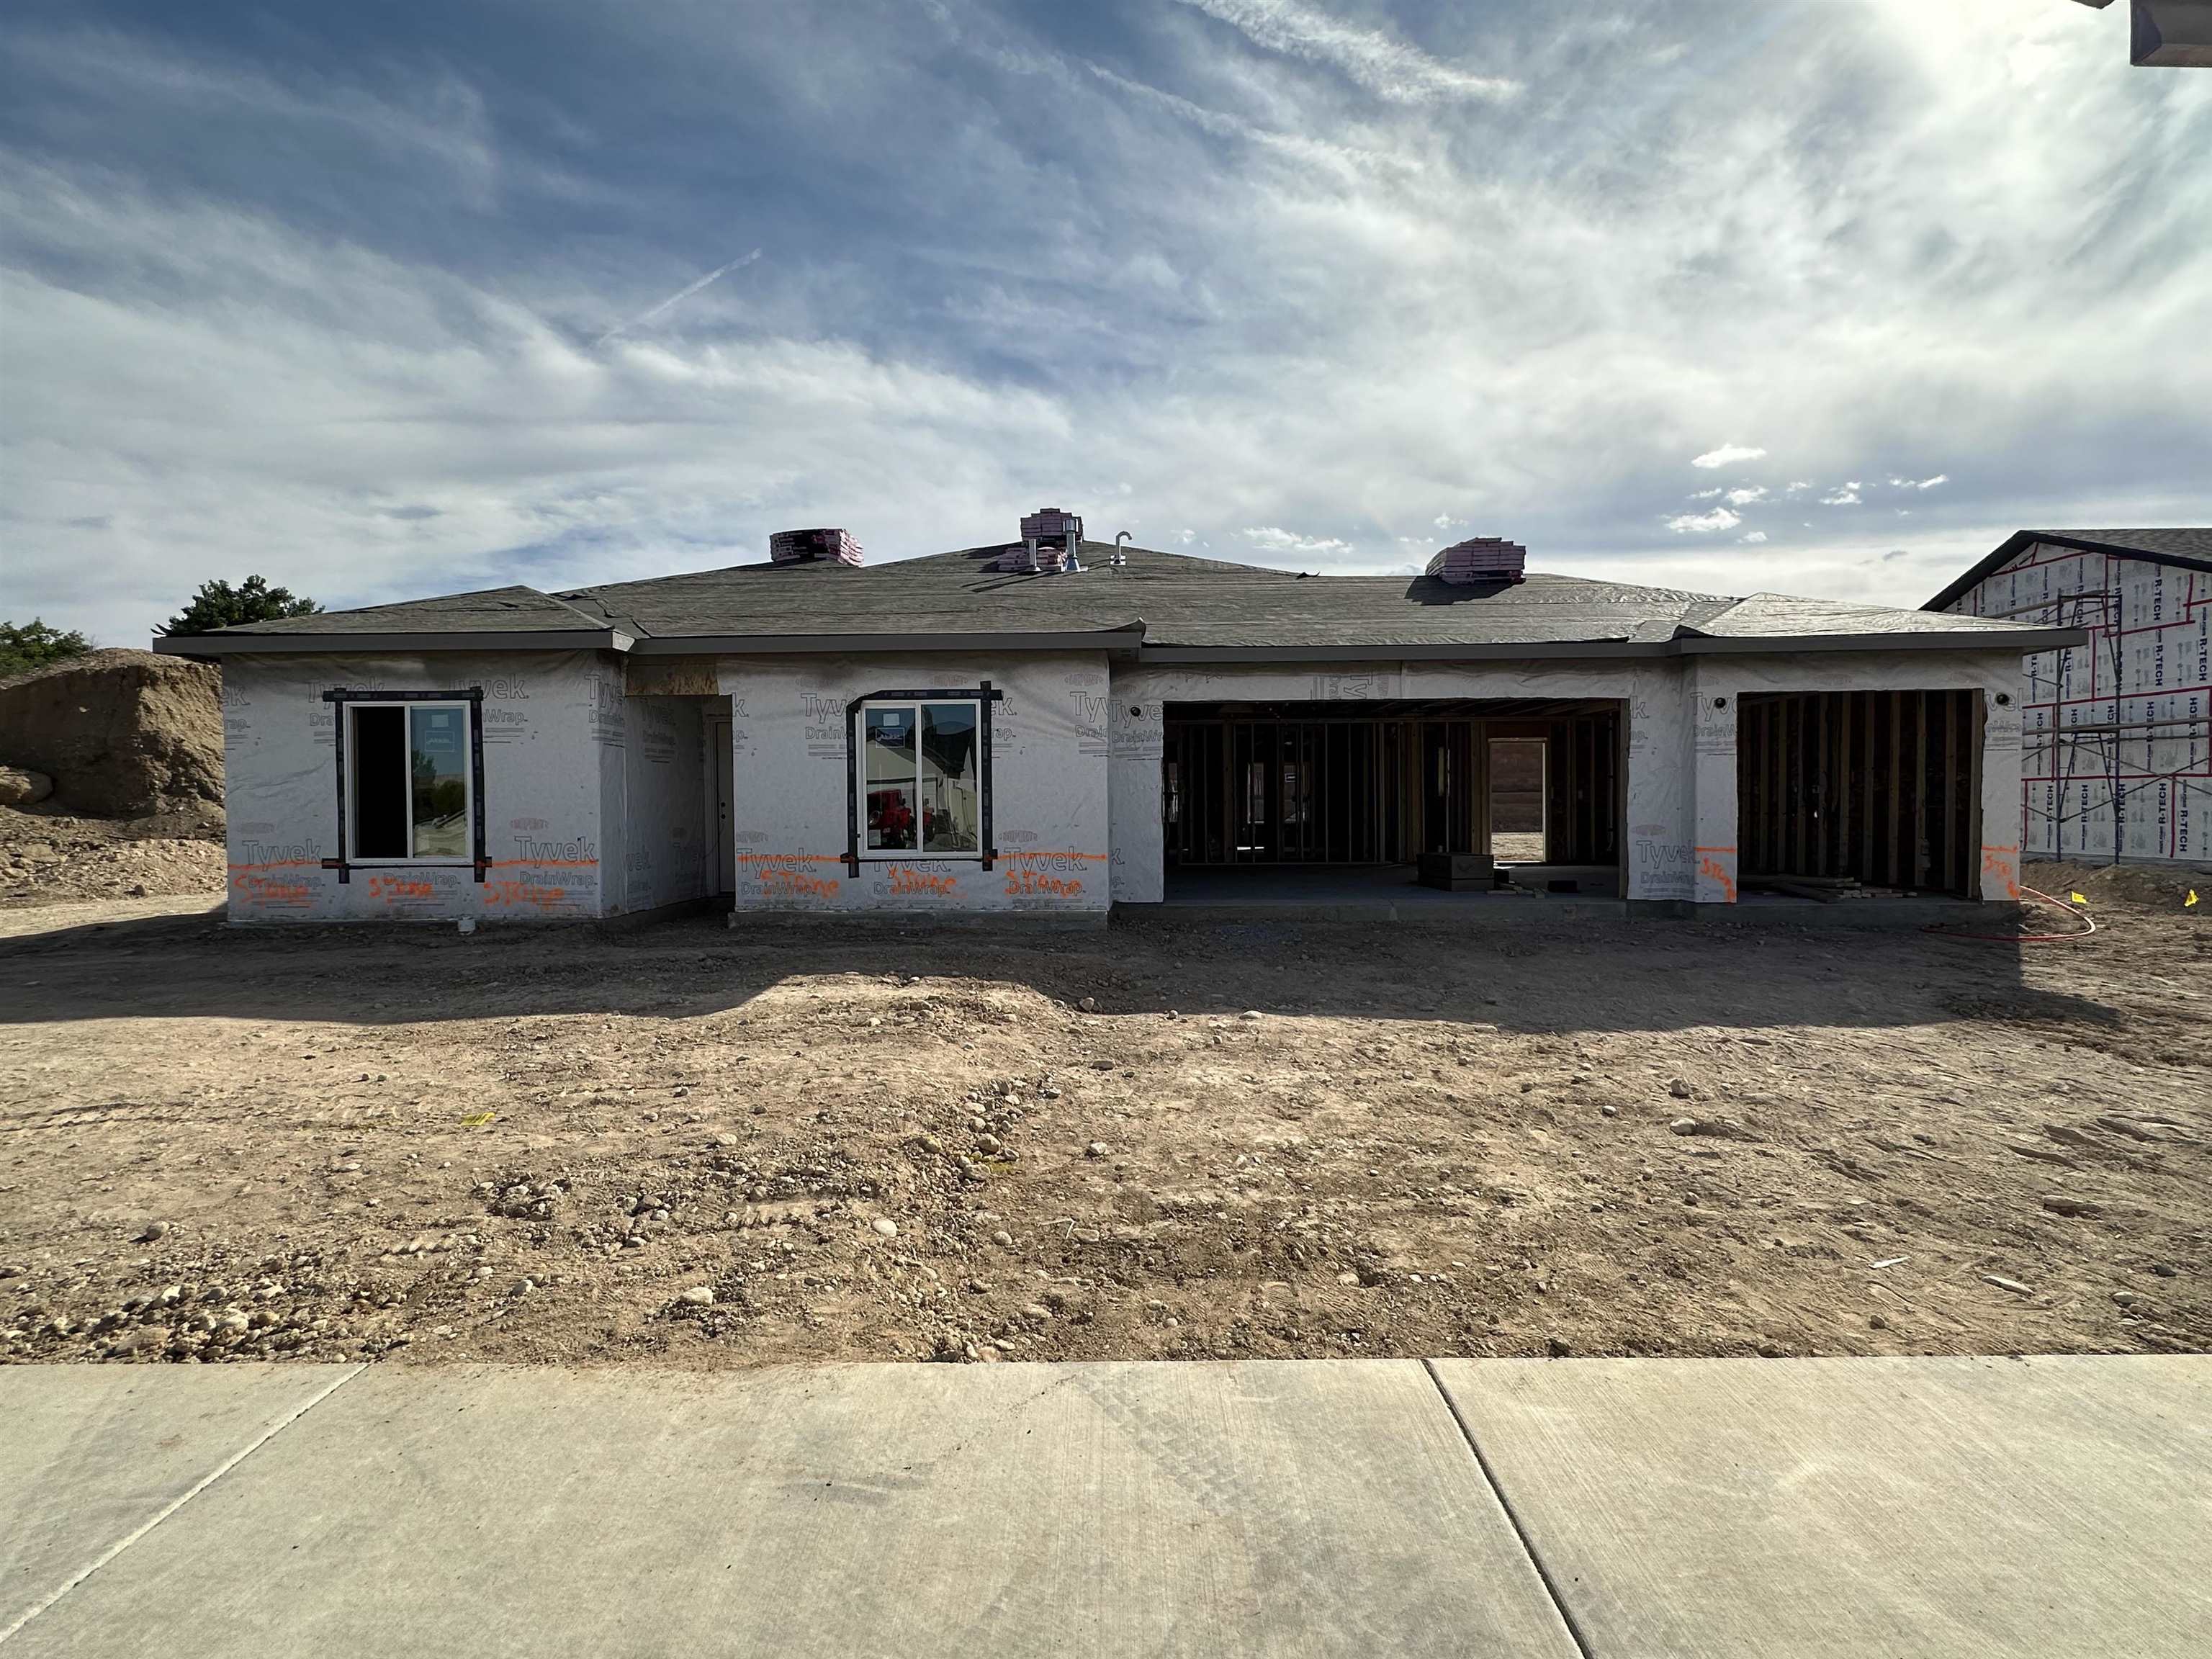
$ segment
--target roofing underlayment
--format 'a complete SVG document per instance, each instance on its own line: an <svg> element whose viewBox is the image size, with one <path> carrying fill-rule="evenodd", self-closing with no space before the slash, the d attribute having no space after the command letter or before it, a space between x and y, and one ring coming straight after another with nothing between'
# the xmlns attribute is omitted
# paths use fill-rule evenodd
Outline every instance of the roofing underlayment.
<svg viewBox="0 0 2212 1659"><path fill-rule="evenodd" d="M1112 544L1085 542L1083 572L1020 574L996 569L1005 543L856 568L830 561L756 564L549 593L522 586L267 622L159 644L179 655L307 648L325 639L361 649L380 639L405 649L460 641L662 652L926 647L951 641L981 647L1124 648L1155 657L1293 653L1657 655L1767 648L2039 648L2056 642L2049 630L1937 611L1887 609L1763 593L1742 599L1557 575L1531 574L1524 581L1453 585L1434 577L1310 575L1133 547L1115 566Z"/></svg>

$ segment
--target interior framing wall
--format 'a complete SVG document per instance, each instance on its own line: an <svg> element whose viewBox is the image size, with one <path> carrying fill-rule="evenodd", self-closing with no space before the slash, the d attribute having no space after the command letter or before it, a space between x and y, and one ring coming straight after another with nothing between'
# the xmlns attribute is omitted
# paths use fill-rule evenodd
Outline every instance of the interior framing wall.
<svg viewBox="0 0 2212 1659"><path fill-rule="evenodd" d="M1697 901L1735 902L1741 875L1738 780L1739 705L1744 694L1762 692L1966 690L1981 693L1979 869L1972 888L1983 901L2018 900L2020 848L2013 827L2020 780L2021 672L2018 657L2011 653L1919 651L1816 653L1797 656L1718 655L1694 658L1694 763L1697 778Z"/></svg>
<svg viewBox="0 0 2212 1659"><path fill-rule="evenodd" d="M2088 629L2087 647L2031 654L2024 662L2022 775L2014 811L2026 857L2204 866L2212 863L2212 573L2037 543L1953 603L1952 611Z"/></svg>
<svg viewBox="0 0 2212 1659"><path fill-rule="evenodd" d="M1382 661L1370 665L1173 666L1115 663L1111 707L1113 893L1115 902L1156 903L1164 896L1160 770L1165 704L1224 702L1352 702L1441 699L1615 701L1625 708L1626 766L1620 769L1620 823L1626 826L1622 860L1630 898L1689 898L1686 779L1678 767L1637 766L1636 756L1686 717L1677 665L1658 659L1597 664L1529 662L1441 664Z"/></svg>

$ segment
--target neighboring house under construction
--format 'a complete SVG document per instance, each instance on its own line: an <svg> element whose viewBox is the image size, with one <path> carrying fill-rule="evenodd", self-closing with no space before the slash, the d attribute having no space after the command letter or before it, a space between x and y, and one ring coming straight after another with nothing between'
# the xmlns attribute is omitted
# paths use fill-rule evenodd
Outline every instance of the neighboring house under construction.
<svg viewBox="0 0 2212 1659"><path fill-rule="evenodd" d="M2027 658L2022 757L2022 857L2212 866L2212 529L2021 530L1929 601L1927 610L2087 630L2088 644L2038 652Z"/></svg>

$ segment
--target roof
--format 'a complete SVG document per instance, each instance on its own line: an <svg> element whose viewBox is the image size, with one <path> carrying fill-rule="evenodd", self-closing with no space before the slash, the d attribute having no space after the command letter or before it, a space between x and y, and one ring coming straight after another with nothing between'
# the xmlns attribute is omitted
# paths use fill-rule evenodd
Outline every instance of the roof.
<svg viewBox="0 0 2212 1659"><path fill-rule="evenodd" d="M1085 542L1083 572L1030 574L994 569L1000 544L855 568L831 561L755 564L546 593L523 586L253 624L156 644L180 654L308 650L507 648L565 644L649 654L969 649L1103 649L1163 661L1693 654L1700 652L1915 647L2045 649L2063 642L2053 630L1979 618L1759 594L1745 599L1557 575L1459 586L1428 576L1319 576L1132 547L1116 566L1111 544Z"/></svg>
<svg viewBox="0 0 2212 1659"><path fill-rule="evenodd" d="M2024 530L2016 532L1925 604L1925 611L1942 611L2033 544L2044 544L2148 561L2189 569L2212 572L2212 528L2155 528L2066 530Z"/></svg>

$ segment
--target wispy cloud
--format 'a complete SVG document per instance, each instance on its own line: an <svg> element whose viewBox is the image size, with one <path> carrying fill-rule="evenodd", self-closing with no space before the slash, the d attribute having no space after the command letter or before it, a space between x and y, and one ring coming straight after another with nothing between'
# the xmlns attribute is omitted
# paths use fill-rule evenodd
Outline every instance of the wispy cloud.
<svg viewBox="0 0 2212 1659"><path fill-rule="evenodd" d="M1507 77L1472 72L1441 60L1382 31L1348 23L1295 0L1178 0L1233 27L1265 49L1334 68L1366 90L1391 101L1407 104L1468 99L1495 100L1513 98L1522 89L1519 82Z"/></svg>
<svg viewBox="0 0 2212 1659"><path fill-rule="evenodd" d="M1766 499L1768 492L1764 487L1748 486L1729 490L1725 498L1731 505L1740 507L1759 502Z"/></svg>
<svg viewBox="0 0 2212 1659"><path fill-rule="evenodd" d="M1352 544L1338 538L1303 535L1275 526L1249 527L1240 532L1246 542L1262 552L1278 555L1335 556L1352 552Z"/></svg>
<svg viewBox="0 0 2212 1659"><path fill-rule="evenodd" d="M1761 459L1768 453L1765 448L1732 445L1724 445L1692 459L1691 465L1702 469L1717 469Z"/></svg>
<svg viewBox="0 0 2212 1659"><path fill-rule="evenodd" d="M1702 514L1674 516L1667 520L1667 527L1674 532L1708 534L1733 528L1742 521L1741 515L1725 507L1719 507Z"/></svg>
<svg viewBox="0 0 2212 1659"><path fill-rule="evenodd" d="M1925 490L1937 487L1948 482L1948 475L1940 473L1924 479L1916 480L1893 476L1888 481L1892 487L1917 490Z"/></svg>
<svg viewBox="0 0 2212 1659"><path fill-rule="evenodd" d="M1837 486L1827 494L1820 497L1821 504L1833 507L1860 504L1862 498L1860 495L1861 484L1855 481Z"/></svg>

